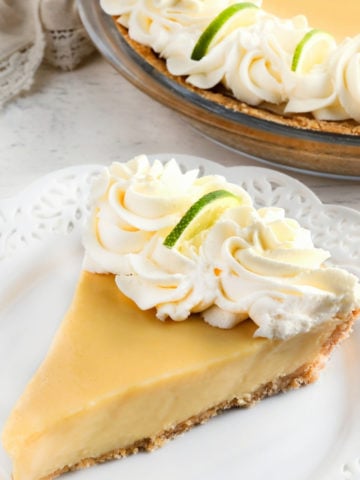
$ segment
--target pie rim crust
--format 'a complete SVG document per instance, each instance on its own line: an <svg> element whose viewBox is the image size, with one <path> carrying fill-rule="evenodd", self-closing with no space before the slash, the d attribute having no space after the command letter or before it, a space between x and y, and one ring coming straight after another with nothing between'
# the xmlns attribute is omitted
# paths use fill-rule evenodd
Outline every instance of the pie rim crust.
<svg viewBox="0 0 360 480"><path fill-rule="evenodd" d="M114 16L113 20L119 33L129 46L146 62L158 71L187 90L232 112L243 114L251 118L272 124L276 124L296 130L303 130L313 133L319 133L327 135L338 135L341 137L346 137L355 138L360 135L360 124L354 120L335 121L319 120L315 119L311 114L305 114L285 115L269 110L271 109L275 110L276 106L269 106L268 109L264 108L251 106L235 98L228 94L215 90L217 89L204 90L194 86L186 82L186 77L173 75L167 70L165 61L158 56L150 47L141 44L133 40L128 34L128 30L117 21L118 16Z"/></svg>

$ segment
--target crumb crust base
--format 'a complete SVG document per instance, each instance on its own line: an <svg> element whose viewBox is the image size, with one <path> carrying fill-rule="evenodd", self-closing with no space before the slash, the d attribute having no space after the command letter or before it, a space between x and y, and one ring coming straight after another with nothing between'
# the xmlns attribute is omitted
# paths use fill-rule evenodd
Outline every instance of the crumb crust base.
<svg viewBox="0 0 360 480"><path fill-rule="evenodd" d="M283 114L283 107L265 103L256 106L252 106L235 98L223 87L216 87L212 89L201 89L187 82L185 76L176 76L170 73L167 69L165 60L161 58L149 47L133 40L128 34L128 30L117 21L117 17L112 17L120 34L130 47L148 63L158 71L187 89L199 95L205 99L212 101L232 111L242 113L252 117L294 128L332 134L356 136L360 136L360 127L359 123L351 119L341 121L319 120L315 118L311 113L305 113Z"/></svg>

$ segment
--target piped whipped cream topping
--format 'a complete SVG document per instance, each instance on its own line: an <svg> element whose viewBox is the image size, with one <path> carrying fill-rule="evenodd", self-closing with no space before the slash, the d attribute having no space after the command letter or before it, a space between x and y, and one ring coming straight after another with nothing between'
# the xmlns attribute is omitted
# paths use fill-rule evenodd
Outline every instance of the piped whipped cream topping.
<svg viewBox="0 0 360 480"><path fill-rule="evenodd" d="M116 162L106 169L93 187L91 195L96 201L94 213L84 232L83 242L88 255L88 265L92 264L91 269L99 273L123 273L126 254L142 252L155 234L167 234L193 203L203 195L211 191L225 188L240 197L245 204L250 203L250 198L246 192L236 185L228 183L223 177L215 175L198 178L199 171L195 169L183 173L175 160L171 160L164 165L156 159L152 164L144 154L124 163Z"/></svg>
<svg viewBox="0 0 360 480"><path fill-rule="evenodd" d="M192 314L200 314L207 323L220 328L231 328L249 317L259 326L255 335L271 338L286 338L309 330L314 326L337 316L346 315L360 306L360 286L356 277L342 269L323 266L330 253L313 246L309 231L303 228L294 220L285 217L284 210L279 208L255 208L248 194L240 187L217 175L198 178L198 170L193 170L183 173L174 159L164 165L157 161L151 164L146 156L139 156L127 163L114 163L96 183L92 196L94 206L92 215L85 230L83 242L86 250L84 268L90 272L115 274L117 287L143 310L155 308L158 319L184 321ZM191 205L205 194L218 189L228 189L242 200L238 206L228 208L211 227L204 230L197 237L170 248L164 245L165 238Z"/></svg>
<svg viewBox="0 0 360 480"><path fill-rule="evenodd" d="M238 99L255 106L265 102L284 105L285 112L292 113L312 112L315 118L323 120L341 120L352 118L360 123L360 35L344 40L341 44L336 44L323 64L316 65L311 71L304 74L291 71L291 67L294 50L305 34L311 30L305 17L299 16L289 19L281 19L260 8L253 24L235 29L218 43L199 61L191 60L191 53L202 32L215 17L227 7L237 3L233 0L101 0L102 7L107 13L119 17L118 21L127 28L132 39L151 48L166 60L168 70L171 74L186 76L189 83L201 89L211 89L221 82ZM261 7L262 0L251 2Z"/></svg>

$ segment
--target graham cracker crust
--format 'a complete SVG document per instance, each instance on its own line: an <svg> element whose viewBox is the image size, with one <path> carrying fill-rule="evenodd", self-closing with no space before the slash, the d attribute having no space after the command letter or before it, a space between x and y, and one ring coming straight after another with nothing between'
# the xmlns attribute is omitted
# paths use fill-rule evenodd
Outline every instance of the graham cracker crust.
<svg viewBox="0 0 360 480"><path fill-rule="evenodd" d="M256 118L295 128L335 134L360 136L360 124L354 120L335 121L319 120L315 119L311 113L297 114L283 114L283 106L277 106L264 103L257 107L254 107L234 98L224 87L218 87L208 90L204 90L196 87L186 82L186 77L172 75L167 69L165 60L159 57L150 47L140 44L129 37L127 29L117 22L117 17L113 17L114 21L119 32L132 49L154 68L174 81L178 83L188 90L196 93L203 98L214 102L222 106L235 112L239 112Z"/></svg>
<svg viewBox="0 0 360 480"><path fill-rule="evenodd" d="M160 432L154 437L141 439L133 444L126 447L113 450L95 458L88 458L84 459L72 466L66 466L43 478L40 480L51 480L65 473L86 468L112 460L119 459L143 451L150 452L160 447L168 441L198 425L206 423L210 419L226 410L233 408L248 407L255 405L258 401L271 396L307 385L316 381L330 354L336 345L346 338L347 338L357 317L360 313L360 310L354 312L338 324L323 346L318 356L311 363L305 364L289 375L284 376L280 376L274 380L263 385L255 391L245 395L241 398L234 398L216 405L198 415L191 417L169 429Z"/></svg>

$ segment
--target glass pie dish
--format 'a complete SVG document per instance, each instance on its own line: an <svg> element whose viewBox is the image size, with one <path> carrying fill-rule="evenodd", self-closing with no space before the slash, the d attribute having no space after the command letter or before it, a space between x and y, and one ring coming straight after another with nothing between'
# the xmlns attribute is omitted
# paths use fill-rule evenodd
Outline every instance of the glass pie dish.
<svg viewBox="0 0 360 480"><path fill-rule="evenodd" d="M167 74L162 62L154 54L152 60L147 56L142 55L120 34L113 19L102 11L98 0L78 0L79 11L83 22L91 38L104 57L129 81L149 96L178 112L195 128L206 137L226 147L258 160L278 166L298 171L331 177L360 180L360 126L354 122L349 121L343 130L334 122L328 122L329 128L322 129L320 123L313 120L307 122L305 116L303 123L283 116L273 111L250 107L241 111L235 109L230 106L214 101L214 96L188 86L183 79L175 78Z"/></svg>

